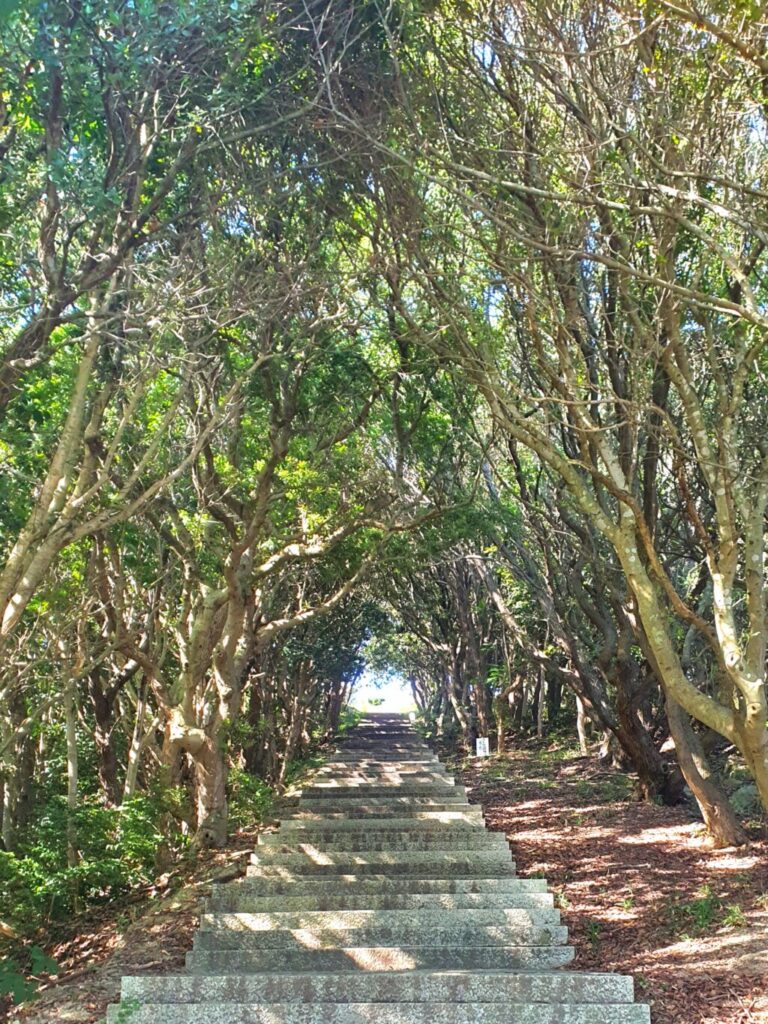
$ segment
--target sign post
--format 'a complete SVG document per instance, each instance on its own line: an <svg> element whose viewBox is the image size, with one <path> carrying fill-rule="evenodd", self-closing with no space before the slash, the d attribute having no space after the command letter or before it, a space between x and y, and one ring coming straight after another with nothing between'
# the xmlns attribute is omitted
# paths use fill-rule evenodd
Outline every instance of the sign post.
<svg viewBox="0 0 768 1024"><path fill-rule="evenodd" d="M486 757L490 755L489 738L487 737L478 737L476 740L476 756L481 757Z"/></svg>

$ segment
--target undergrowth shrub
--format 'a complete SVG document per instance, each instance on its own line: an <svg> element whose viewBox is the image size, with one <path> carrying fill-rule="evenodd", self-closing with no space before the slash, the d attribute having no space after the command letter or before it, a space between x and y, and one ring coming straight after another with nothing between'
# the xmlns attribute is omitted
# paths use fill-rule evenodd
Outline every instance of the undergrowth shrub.
<svg viewBox="0 0 768 1024"><path fill-rule="evenodd" d="M238 765L233 765L229 773L228 790L229 794L228 807L229 826L234 830L251 826L268 816L273 806L275 795L273 788L262 779L250 774Z"/></svg>
<svg viewBox="0 0 768 1024"><path fill-rule="evenodd" d="M120 808L106 807L94 797L85 797L75 815L79 856L76 866L67 864L67 811L65 797L55 796L48 800L35 820L28 826L16 853L0 852L0 890L5 894L3 918L20 938L28 937L43 925L68 918L86 905L112 899L137 885L149 883L155 875L155 855L160 843L167 840L158 823L165 809L149 796L135 796Z"/></svg>

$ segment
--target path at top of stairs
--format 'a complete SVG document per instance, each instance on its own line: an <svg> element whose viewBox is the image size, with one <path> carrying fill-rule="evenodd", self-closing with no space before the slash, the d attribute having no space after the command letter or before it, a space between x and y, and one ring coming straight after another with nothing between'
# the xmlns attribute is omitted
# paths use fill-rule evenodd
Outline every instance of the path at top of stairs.
<svg viewBox="0 0 768 1024"><path fill-rule="evenodd" d="M620 975L567 972L573 952L544 879L518 879L504 835L486 830L480 808L474 807L404 716L370 714L344 739L288 812L278 831L261 836L244 879L215 887L204 909L184 975L124 977L121 1004L109 1007L108 1024L420 1024L649 1024L649 1007L634 1003L632 979Z"/></svg>

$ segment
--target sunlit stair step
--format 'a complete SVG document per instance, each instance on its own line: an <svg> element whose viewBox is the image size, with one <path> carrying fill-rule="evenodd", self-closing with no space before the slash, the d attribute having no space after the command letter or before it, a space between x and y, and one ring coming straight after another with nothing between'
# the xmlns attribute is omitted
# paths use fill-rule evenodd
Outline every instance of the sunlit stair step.
<svg viewBox="0 0 768 1024"><path fill-rule="evenodd" d="M401 815L392 814L382 815L373 808L363 814L344 815L341 811L327 816L315 812L301 811L283 819L280 826L280 834L290 831L308 832L375 830L380 831L391 829L395 831L430 828L470 829L483 829L484 822L481 812L474 808L443 810L402 811Z"/></svg>
<svg viewBox="0 0 768 1024"><path fill-rule="evenodd" d="M339 745L332 754L361 759L368 758L387 759L407 759L413 756L434 756L432 751L422 743L412 743L404 742L400 743L384 744L371 741L361 741L355 744Z"/></svg>
<svg viewBox="0 0 768 1024"><path fill-rule="evenodd" d="M567 965L573 958L573 948L565 945L465 946L426 945L373 947L352 946L332 949L278 949L243 950L223 949L205 950L197 948L187 955L186 968L195 973L260 973L274 971L318 972L341 971L405 971L425 969L455 970L464 969L473 970L538 971L553 970Z"/></svg>
<svg viewBox="0 0 768 1024"><path fill-rule="evenodd" d="M250 894L306 896L318 898L347 894L359 896L378 895L447 894L476 893L514 894L543 893L547 891L546 879L522 879L513 874L479 877L477 873L469 877L448 877L440 875L427 876L423 875L407 877L395 874L370 873L365 875L347 873L331 876L301 877L297 876L281 877L248 876L230 884L233 890Z"/></svg>
<svg viewBox="0 0 768 1024"><path fill-rule="evenodd" d="M299 930L334 929L381 929L394 930L399 928L429 930L429 934L439 930L464 929L495 926L521 928L560 925L560 912L554 909L470 909L454 910L438 909L308 911L304 912L281 911L275 912L216 912L202 914L200 927L206 931L242 931L246 932L267 931L278 929Z"/></svg>
<svg viewBox="0 0 768 1024"><path fill-rule="evenodd" d="M361 832L347 831L339 833L316 832L308 836L293 836L289 833L276 833L260 836L258 842L258 852L275 849L285 854L311 853L315 851L336 852L398 851L403 852L412 851L442 850L454 852L461 850L508 850L508 845L505 836L500 833L492 833L481 830L464 829L460 831L413 830L400 832Z"/></svg>
<svg viewBox="0 0 768 1024"><path fill-rule="evenodd" d="M340 874L386 874L404 877L457 877L470 878L514 874L515 866L508 851L467 851L455 853L441 850L385 852L290 854L282 854L277 848L273 851L268 847L260 847L259 852L251 855L251 864L246 868L247 874L275 878L299 878L305 875L334 876Z"/></svg>
<svg viewBox="0 0 768 1024"><path fill-rule="evenodd" d="M509 893L415 893L379 895L364 894L356 895L339 894L294 896L289 895L267 896L240 891L241 887L223 885L214 887L213 895L206 901L206 912L262 912L370 910L467 909L545 909L554 907L554 898L551 893L539 892Z"/></svg>
<svg viewBox="0 0 768 1024"><path fill-rule="evenodd" d="M404 795L392 790L388 796L362 794L356 799L350 800L328 792L322 796L304 796L288 806L299 811L313 811L333 813L341 813L351 816L373 810L383 810L388 812L401 808L411 811L432 810L467 809L473 806L468 803L467 795L456 788L435 795Z"/></svg>
<svg viewBox="0 0 768 1024"><path fill-rule="evenodd" d="M411 972L374 972L323 974L304 976L288 974L202 976L186 975L123 978L122 999L162 1004L206 1002L350 1003L442 1002L459 1003L632 1003L633 983L629 977L611 974L523 973L512 974L489 971L415 971Z"/></svg>
<svg viewBox="0 0 768 1024"><path fill-rule="evenodd" d="M363 751L349 752L342 749L335 750L329 753L329 762L342 766L352 766L369 764L374 764L378 766L388 766L402 764L441 764L428 749L421 749L402 751L394 751L386 749L368 749Z"/></svg>
<svg viewBox="0 0 768 1024"><path fill-rule="evenodd" d="M319 771L325 773L337 770L341 772L356 768L367 770L375 769L392 770L438 770L447 771L443 763L431 755L426 755L398 761L384 760L373 758L356 759L352 761L344 758L336 760L336 755L332 755L332 759L325 762Z"/></svg>
<svg viewBox="0 0 768 1024"><path fill-rule="evenodd" d="M452 777L439 762L432 764L420 764L404 765L399 762L388 764L369 765L369 764L350 763L346 765L325 766L316 770L314 777L320 779L336 778L340 779L347 778L351 775L369 775L390 778L410 778L423 775L444 779Z"/></svg>
<svg viewBox="0 0 768 1024"><path fill-rule="evenodd" d="M452 785L456 781L443 770L428 768L422 770L417 768L401 770L389 770L382 768L363 768L351 765L348 771L335 769L332 773L320 771L314 776L315 784L322 785L346 785L362 783L369 784L397 784L411 782L435 781Z"/></svg>
<svg viewBox="0 0 768 1024"><path fill-rule="evenodd" d="M389 771L382 768L350 768L350 771L341 771L337 769L331 772L318 772L314 777L314 783L320 785L356 785L362 783L367 785L380 784L388 785L434 781L440 784L455 785L455 780L446 772L430 768L422 770L416 768L403 770Z"/></svg>
<svg viewBox="0 0 768 1024"><path fill-rule="evenodd" d="M373 797L409 796L420 797L438 797L443 800L451 796L466 799L466 792L463 786L455 785L452 780L443 782L399 783L389 785L362 783L355 785L311 785L302 790L301 796L311 800L323 797L335 800L347 799L364 802Z"/></svg>
<svg viewBox="0 0 768 1024"><path fill-rule="evenodd" d="M313 927L281 930L249 930L237 919L243 915L204 915L202 928L195 934L195 949L334 949L351 945L397 947L420 944L427 936L430 946L447 946L484 947L520 945L535 946L559 945L567 942L567 928L557 925L510 924L476 925L447 922L440 926L426 930L418 924L396 924L391 926L374 924L352 928Z"/></svg>
<svg viewBox="0 0 768 1024"><path fill-rule="evenodd" d="M283 822L279 830L259 835L257 843L269 845L284 843L311 843L316 840L322 840L340 842L345 840L373 836L379 841L389 838L398 841L420 837L475 837L486 834L504 837L502 832L486 832L482 819L461 820L458 816L450 820L414 818L410 819L394 818L386 819L370 817L368 819Z"/></svg>
<svg viewBox="0 0 768 1024"><path fill-rule="evenodd" d="M414 729L409 724L393 722L383 723L372 721L368 723L359 723L350 734L350 738L381 738L386 739L403 736L409 739L421 739Z"/></svg>

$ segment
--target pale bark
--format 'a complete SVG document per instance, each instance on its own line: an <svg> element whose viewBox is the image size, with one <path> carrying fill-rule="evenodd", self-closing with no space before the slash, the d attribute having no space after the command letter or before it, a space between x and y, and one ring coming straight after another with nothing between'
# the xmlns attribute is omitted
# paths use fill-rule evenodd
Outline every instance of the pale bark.
<svg viewBox="0 0 768 1024"><path fill-rule="evenodd" d="M122 799L123 803L135 796L138 783L138 778L143 752L152 740L154 731L161 725L162 719L160 715L155 716L149 724L144 724L148 709L144 684L139 691L135 710L134 723L125 776Z"/></svg>
<svg viewBox="0 0 768 1024"><path fill-rule="evenodd" d="M589 722L584 703L581 697L576 695L577 719L577 731L581 756L586 756L589 751L588 738L587 733Z"/></svg>

